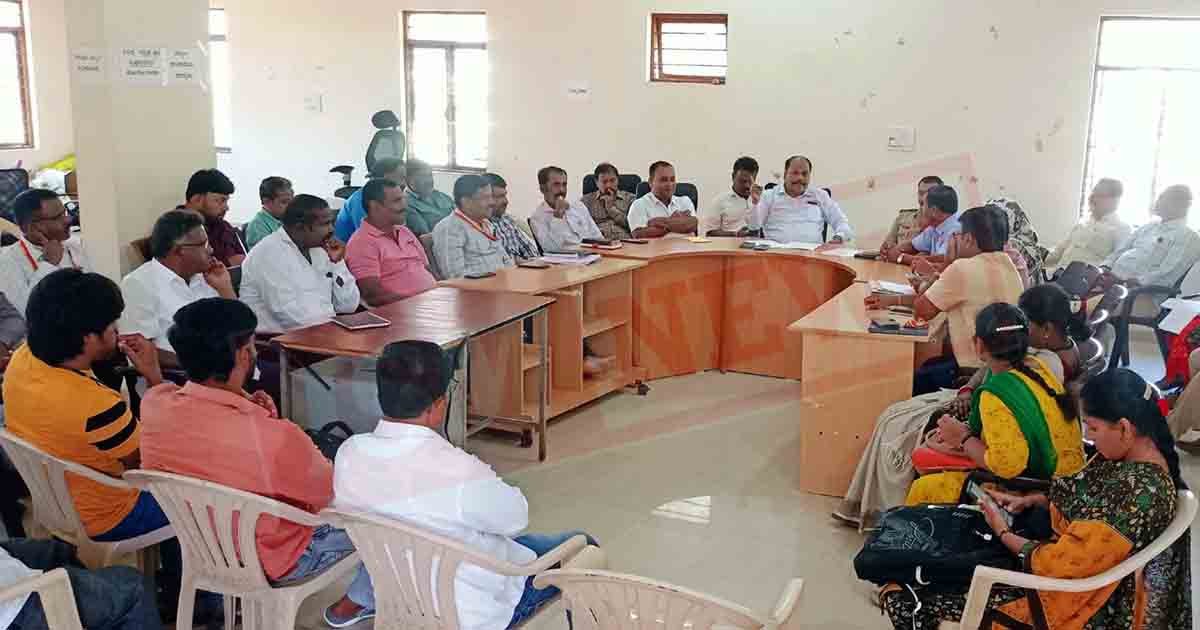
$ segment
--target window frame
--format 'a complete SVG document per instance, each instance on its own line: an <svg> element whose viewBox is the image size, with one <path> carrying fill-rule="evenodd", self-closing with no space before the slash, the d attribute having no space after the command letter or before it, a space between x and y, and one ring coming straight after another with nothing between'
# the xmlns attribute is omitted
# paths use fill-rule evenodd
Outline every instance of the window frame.
<svg viewBox="0 0 1200 630"><path fill-rule="evenodd" d="M1095 53L1091 83L1091 94L1085 143L1085 152L1080 195L1079 216L1085 216L1088 211L1088 200L1090 193L1094 144L1095 118L1101 90L1101 72L1136 72L1151 71L1171 73L1200 73L1200 68L1186 68L1155 66L1108 66L1100 64L1102 43L1105 24L1109 22L1154 21L1186 21L1200 23L1200 17L1174 16L1149 16L1105 15L1100 17L1096 37ZM1147 203L1148 208L1153 206L1157 183L1157 159L1155 173L1151 188L1151 198ZM1164 105L1160 105L1158 138L1161 142L1162 129L1161 124Z"/></svg>
<svg viewBox="0 0 1200 630"><path fill-rule="evenodd" d="M446 97L447 109L445 118L447 133L447 150L448 162L444 164L430 164L435 170L468 173L486 173L487 167L472 167L458 164L456 128L457 111L455 89L455 51L468 49L488 51L488 42L476 43L441 40L414 40L409 38L409 18L413 15L476 15L487 16L486 11L406 10L402 12L401 26L404 60L405 112L406 156L412 156L414 152L414 141L413 124L415 113L415 106L413 74L414 49L442 49L446 58Z"/></svg>
<svg viewBox="0 0 1200 630"><path fill-rule="evenodd" d="M17 7L20 23L19 27L0 27L0 33L13 34L15 38L18 77L25 138L23 142L13 143L0 143L0 150L23 149L30 149L35 147L32 102L30 87L28 52L28 39L27 35L28 23L23 0L0 0L0 2L7 4L13 4Z"/></svg>
<svg viewBox="0 0 1200 630"><path fill-rule="evenodd" d="M711 85L726 85L729 65L728 61L729 47L728 43L729 29L727 13L682 13L656 12L650 14L649 51L649 83L681 83ZM664 25L672 23L689 23L720 24L725 26L726 45L724 51L727 56L724 75L720 77L670 74L662 71L662 30Z"/></svg>
<svg viewBox="0 0 1200 630"><path fill-rule="evenodd" d="M214 34L210 31L207 38L210 45L215 42L228 43L228 16L224 7L220 7L212 6L207 9L206 17L211 18L211 13L215 11L219 11L226 15L226 34ZM217 154L232 154L232 146L223 146L216 144L215 137L216 120L215 119L215 106L213 123L214 129L214 148ZM210 85L210 100L215 98L215 87ZM211 54L208 61L211 65ZM210 69L210 81L211 79L211 67Z"/></svg>

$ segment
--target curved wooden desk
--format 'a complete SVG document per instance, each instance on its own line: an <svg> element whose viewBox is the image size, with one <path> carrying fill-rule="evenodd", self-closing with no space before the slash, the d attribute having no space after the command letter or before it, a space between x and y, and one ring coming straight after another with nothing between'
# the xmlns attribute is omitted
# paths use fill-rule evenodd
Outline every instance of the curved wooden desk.
<svg viewBox="0 0 1200 630"><path fill-rule="evenodd" d="M929 334L919 337L869 334L870 318L862 303L869 291L865 282L877 279L905 283L908 270L900 265L792 250L754 251L740 248L741 238L714 238L708 243L694 243L682 238L667 238L606 252L607 256L643 260L647 265L633 271L634 315L634 365L642 369L647 380L715 368L799 380L797 396L805 407L801 424L799 490L828 495L843 496L880 413L888 406L911 395L914 368L941 351L944 317L932 322Z"/></svg>
<svg viewBox="0 0 1200 630"><path fill-rule="evenodd" d="M787 334L786 329L857 282L880 279L906 283L906 268L894 264L793 250L754 251L740 248L741 238L712 238L710 243L693 243L684 238L662 238L643 245L625 244L621 249L603 252L605 256L645 261L647 266L634 270L634 365L644 371L644 379L654 379L716 369L795 379L801 379L801 336Z"/></svg>

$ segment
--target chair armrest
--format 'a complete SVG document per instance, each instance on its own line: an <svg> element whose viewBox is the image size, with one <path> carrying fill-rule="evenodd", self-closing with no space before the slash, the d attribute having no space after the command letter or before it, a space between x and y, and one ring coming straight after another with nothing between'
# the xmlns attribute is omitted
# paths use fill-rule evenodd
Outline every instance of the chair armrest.
<svg viewBox="0 0 1200 630"><path fill-rule="evenodd" d="M1112 577L1112 570L1088 578L1070 579L1048 578L1027 573L998 569L993 567L979 566L975 570L960 625L961 628L979 628L992 588L997 584L1042 591L1079 593L1097 590L1122 579L1135 571L1136 567L1131 566L1124 574Z"/></svg>
<svg viewBox="0 0 1200 630"><path fill-rule="evenodd" d="M608 568L608 562L607 557L603 550L598 547L589 545L585 549L563 563L562 568L567 569L592 570L603 570Z"/></svg>
<svg viewBox="0 0 1200 630"><path fill-rule="evenodd" d="M67 572L61 567L21 582L0 591L0 601L6 602L35 592L39 595L48 626L57 630L81 630L82 626Z"/></svg>
<svg viewBox="0 0 1200 630"><path fill-rule="evenodd" d="M584 535L575 535L545 555L538 558L533 562L525 565L518 565L519 572L513 572L510 576L533 576L548 570L557 565L564 563L573 558L588 546L587 539ZM497 571L497 567L488 567L489 570L507 574L504 570Z"/></svg>
<svg viewBox="0 0 1200 630"><path fill-rule="evenodd" d="M772 623L779 628L798 628L799 626L795 623L794 616L797 610L797 606L804 584L803 579L792 579L786 586L778 601L772 614Z"/></svg>

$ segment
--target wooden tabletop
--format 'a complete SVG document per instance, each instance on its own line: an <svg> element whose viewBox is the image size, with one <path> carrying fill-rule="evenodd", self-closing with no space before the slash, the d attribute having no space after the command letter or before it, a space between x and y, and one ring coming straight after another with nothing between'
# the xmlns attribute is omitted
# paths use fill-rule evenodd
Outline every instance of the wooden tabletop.
<svg viewBox="0 0 1200 630"><path fill-rule="evenodd" d="M869 313L865 307L864 300L869 294L869 289L866 283L855 283L787 328L790 332L816 332L841 336L866 337L886 342L915 343L923 343L939 337L945 324L945 314L939 314L930 324L928 331L925 335L895 335L872 333L868 331L872 314L879 318L886 317L886 312Z"/></svg>
<svg viewBox="0 0 1200 630"><path fill-rule="evenodd" d="M526 294L536 294L554 291L632 270L646 265L644 261L619 259L615 258L603 258L595 263L584 266L557 265L546 269L533 269L514 267L500 269L494 277L478 279L457 278L440 282L440 286L488 292L512 292Z"/></svg>
<svg viewBox="0 0 1200 630"><path fill-rule="evenodd" d="M745 239L737 237L708 237L709 243L694 243L683 237L664 237L650 240L645 244L622 243L622 248L615 250L593 250L608 257L652 262L656 260L671 258L720 255L733 256L785 256L812 259L840 266L853 273L857 282L880 280L907 283L908 267L883 261L829 255L801 250L791 250L777 249L762 251L740 248Z"/></svg>
<svg viewBox="0 0 1200 630"><path fill-rule="evenodd" d="M430 341L444 347L456 345L465 339L527 316L553 303L554 299L520 294L470 291L447 287L438 287L431 290L370 311L392 322L386 327L355 331L345 329L333 323L326 323L290 332L275 338L275 342L289 349L334 356L374 357L389 343L407 340Z"/></svg>

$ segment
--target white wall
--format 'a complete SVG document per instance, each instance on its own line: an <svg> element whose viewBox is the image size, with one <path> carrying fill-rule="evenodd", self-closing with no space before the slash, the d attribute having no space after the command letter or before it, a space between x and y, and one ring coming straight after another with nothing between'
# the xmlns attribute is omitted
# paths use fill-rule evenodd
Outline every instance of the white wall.
<svg viewBox="0 0 1200 630"><path fill-rule="evenodd" d="M68 52L63 0L26 0L25 7L27 19L31 90L34 108L35 144L34 149L0 150L0 168L8 168L20 161L26 169L35 169L44 164L57 160L73 151L73 131L68 70Z"/></svg>

